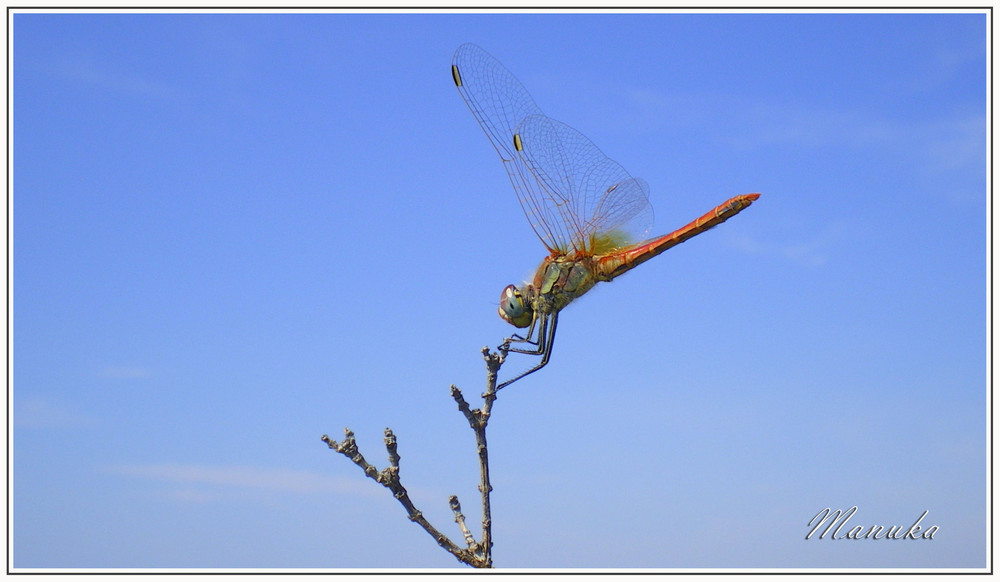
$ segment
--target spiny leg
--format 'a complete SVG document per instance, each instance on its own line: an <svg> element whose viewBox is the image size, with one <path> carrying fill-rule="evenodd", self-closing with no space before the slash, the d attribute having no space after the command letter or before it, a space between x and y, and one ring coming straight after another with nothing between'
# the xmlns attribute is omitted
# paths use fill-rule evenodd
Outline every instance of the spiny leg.
<svg viewBox="0 0 1000 582"><path fill-rule="evenodd" d="M513 342L525 342L536 346L538 341L532 340L538 319L545 317L539 315L539 312L535 311L528 329L525 336L515 334L505 339L502 345L503 348L508 351L514 351L518 353L527 353L520 350L510 350L510 344Z"/></svg>
<svg viewBox="0 0 1000 582"><path fill-rule="evenodd" d="M519 349L509 347L509 342L515 338L507 338L504 343L512 352L530 355L542 355L541 360L537 365L512 379L508 380L497 386L498 390L542 368L548 363L551 353L557 324L558 312L543 315L535 319L540 319L538 343L530 341L531 335L530 331L534 329L534 320L527 338L514 340L528 342L536 347L532 349Z"/></svg>

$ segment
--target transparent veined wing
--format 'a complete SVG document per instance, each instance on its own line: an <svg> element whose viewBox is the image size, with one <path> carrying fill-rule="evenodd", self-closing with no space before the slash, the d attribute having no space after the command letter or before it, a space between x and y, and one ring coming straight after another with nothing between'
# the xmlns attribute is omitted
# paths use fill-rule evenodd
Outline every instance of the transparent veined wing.
<svg viewBox="0 0 1000 582"><path fill-rule="evenodd" d="M608 252L646 238L653 221L653 211L648 199L648 186L644 180L634 178L619 164L609 158L583 134L568 125L540 114L533 114L523 119L515 131L515 150L540 186L542 199L545 205L559 214L559 219L549 222L557 240L566 241L571 246L563 251L575 250L591 254Z"/></svg>
<svg viewBox="0 0 1000 582"><path fill-rule="evenodd" d="M571 244L561 223L561 213L554 209L514 148L514 133L524 118L542 113L520 81L495 58L477 45L463 43L455 52L452 65L453 79L460 93L479 124L500 156L522 208L534 231L552 253Z"/></svg>

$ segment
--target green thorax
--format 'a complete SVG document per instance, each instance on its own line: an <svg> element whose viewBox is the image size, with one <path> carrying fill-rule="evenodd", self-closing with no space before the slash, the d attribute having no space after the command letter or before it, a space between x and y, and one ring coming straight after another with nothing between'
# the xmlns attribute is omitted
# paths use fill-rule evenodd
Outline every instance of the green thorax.
<svg viewBox="0 0 1000 582"><path fill-rule="evenodd" d="M534 290L540 298L544 298L545 303L550 311L557 311L568 305L571 301L587 292L598 282L593 266L593 262L590 257L570 258L564 256L546 257L536 273L533 283Z"/></svg>

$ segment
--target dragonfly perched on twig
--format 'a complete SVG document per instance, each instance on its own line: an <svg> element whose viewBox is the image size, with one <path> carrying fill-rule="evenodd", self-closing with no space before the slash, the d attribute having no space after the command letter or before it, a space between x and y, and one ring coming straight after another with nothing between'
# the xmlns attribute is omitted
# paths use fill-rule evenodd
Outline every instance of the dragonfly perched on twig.
<svg viewBox="0 0 1000 582"><path fill-rule="evenodd" d="M513 334L500 346L501 351L542 356L536 366L497 386L498 390L544 367L550 359L559 312L599 282L610 281L662 252L732 218L760 197L757 193L735 196L675 232L639 242L647 235L653 218L646 182L634 177L600 151L588 138L569 126L544 115L522 84L496 59L475 44L463 44L455 52L451 71L455 85L501 158L526 217L549 253L537 270L533 280L521 286L509 285L502 291L498 313L508 323L527 330L526 335Z"/></svg>

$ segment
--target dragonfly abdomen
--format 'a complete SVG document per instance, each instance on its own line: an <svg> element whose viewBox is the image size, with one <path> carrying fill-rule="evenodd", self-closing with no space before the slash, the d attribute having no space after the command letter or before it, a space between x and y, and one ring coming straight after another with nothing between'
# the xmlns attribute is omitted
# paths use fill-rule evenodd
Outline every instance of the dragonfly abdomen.
<svg viewBox="0 0 1000 582"><path fill-rule="evenodd" d="M685 226L670 233L625 249L606 254L595 258L598 276L603 280L610 280L625 273L640 264L685 241L718 225L739 213L759 198L758 192L733 197Z"/></svg>

